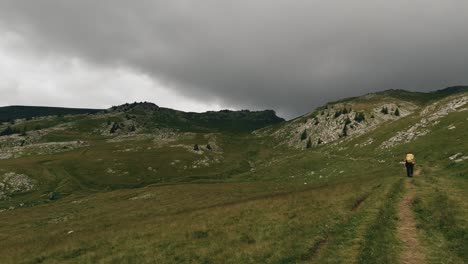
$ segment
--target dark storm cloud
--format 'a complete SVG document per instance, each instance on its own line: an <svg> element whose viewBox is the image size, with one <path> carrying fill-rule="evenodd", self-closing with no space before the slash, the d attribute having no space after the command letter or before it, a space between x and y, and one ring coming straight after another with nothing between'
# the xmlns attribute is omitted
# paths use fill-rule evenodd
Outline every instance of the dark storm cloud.
<svg viewBox="0 0 468 264"><path fill-rule="evenodd" d="M272 108L291 116L308 111L326 101L377 90L396 88L419 90L429 90L452 85L468 83L468 15L468 2L460 0L437 1L433 0L357 1L301 1L295 0L281 1L225 1L215 0L193 1L122 1L112 0L88 1L44 0L40 1L12 0L0 0L0 28L21 33L41 52L82 57L98 65L129 67L147 74L186 95L202 101L220 100L227 105L255 108Z"/></svg>

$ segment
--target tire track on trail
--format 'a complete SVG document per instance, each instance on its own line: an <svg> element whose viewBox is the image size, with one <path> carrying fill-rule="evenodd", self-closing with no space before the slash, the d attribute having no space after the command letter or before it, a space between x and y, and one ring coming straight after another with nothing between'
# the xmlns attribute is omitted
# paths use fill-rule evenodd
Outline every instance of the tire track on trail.
<svg viewBox="0 0 468 264"><path fill-rule="evenodd" d="M422 263L426 263L425 257L424 250L423 246L419 243L418 237L414 214L411 207L414 199L415 194L414 177L406 179L404 184L406 191L403 197L398 206L399 211L398 216L399 220L397 230L397 235L403 246L402 251L400 255L400 263L405 264ZM415 176L419 175L419 171L416 171Z"/></svg>

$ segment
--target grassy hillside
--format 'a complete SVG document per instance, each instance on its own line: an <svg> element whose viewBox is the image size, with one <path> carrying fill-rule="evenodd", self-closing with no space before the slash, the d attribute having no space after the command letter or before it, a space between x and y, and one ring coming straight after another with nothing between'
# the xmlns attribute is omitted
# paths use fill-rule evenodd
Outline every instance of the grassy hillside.
<svg viewBox="0 0 468 264"><path fill-rule="evenodd" d="M153 104L126 104L95 115L74 115L16 122L16 128L31 127L26 133L0 137L0 251L3 263L405 263L414 258L429 263L467 263L468 193L468 93L462 89L450 89L428 99L401 91L389 91L332 103L286 123L271 112L226 111L195 114L160 108ZM406 178L402 160L407 150L414 151L417 161L415 178ZM415 227L404 236L399 230L407 225ZM407 239L418 242L418 247L408 248ZM407 208L410 215L405 218L401 211ZM305 147L309 138L314 141L310 148ZM349 130L346 136L342 134L345 125ZM383 107L388 107L389 113L381 113ZM361 112L365 119L356 119ZM304 130L308 136L300 139Z"/></svg>

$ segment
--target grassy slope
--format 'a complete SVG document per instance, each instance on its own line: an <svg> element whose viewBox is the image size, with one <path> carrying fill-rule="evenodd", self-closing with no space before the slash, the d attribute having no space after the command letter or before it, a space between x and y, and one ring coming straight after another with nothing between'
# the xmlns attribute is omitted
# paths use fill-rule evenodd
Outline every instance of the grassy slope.
<svg viewBox="0 0 468 264"><path fill-rule="evenodd" d="M326 146L308 151L296 151L274 147L274 143L242 134L218 134L224 153L223 163L211 167L182 171L175 170L169 163L177 158L188 165L201 157L179 148L166 147L146 149L154 143L143 140L112 143L86 133L94 126L82 124L76 134L68 135L65 139L76 137L87 138L92 146L60 154L27 157L11 160L0 160L0 171L19 171L35 177L40 183L40 189L34 192L13 197L11 201L0 203L4 207L24 201L36 204L39 199L43 204L0 212L0 253L7 263L61 263L66 262L145 263L298 263L302 262L329 263L355 262L364 263L397 263L400 245L395 236L396 212L395 207L402 191L403 170L398 164L407 148L414 148L423 176L416 178L417 198L414 204L423 243L431 252L429 260L435 263L463 263L466 259L467 198L466 163L455 164L447 159L450 154L467 151L466 112L451 114L443 119L432 133L409 144L403 144L385 152L376 148L381 142L415 122L417 116L413 115L382 127L373 132L342 144L344 149ZM205 143L203 133L180 139L180 144ZM63 198L50 203L44 195L51 191L63 193ZM108 175L105 169L116 165L119 171L129 171L128 175ZM353 145L366 141L371 135L375 143L361 148ZM148 166L159 169L157 173L148 172ZM136 152L116 152L123 149L136 149ZM452 123L458 128L451 130L445 128ZM64 135L58 134L48 139L53 140Z"/></svg>

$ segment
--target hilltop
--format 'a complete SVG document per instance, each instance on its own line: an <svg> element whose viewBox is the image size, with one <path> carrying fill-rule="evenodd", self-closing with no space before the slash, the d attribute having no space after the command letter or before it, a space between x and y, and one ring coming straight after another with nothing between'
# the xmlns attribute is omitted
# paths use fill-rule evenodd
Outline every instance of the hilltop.
<svg viewBox="0 0 468 264"><path fill-rule="evenodd" d="M155 104L146 102L141 103L125 104L110 108L110 113L125 113L126 116L130 115L139 122L141 118L145 119L145 125L161 128L168 128L194 132L199 131L211 132L215 131L248 132L270 125L279 123L285 120L277 116L273 110L255 111L244 110L238 111L225 110L217 111L210 111L202 113L188 112L179 111L167 108L160 107Z"/></svg>
<svg viewBox="0 0 468 264"><path fill-rule="evenodd" d="M468 87L464 86L458 86L427 93L415 92L411 92L403 90L388 90L380 92L367 94L363 96L344 99L334 102L329 103L311 112L296 118L291 121L278 126L266 128L257 132L257 134L265 136L271 135L282 144L298 148L305 148L333 142L354 136L361 135L373 130L387 123L397 121L419 111L429 105L433 106L438 104L448 97L468 92ZM459 104L463 105L466 101L462 98L460 102L456 100L450 104L446 105L444 109L437 109L440 111L450 111Z"/></svg>
<svg viewBox="0 0 468 264"><path fill-rule="evenodd" d="M189 113L161 107L147 102L118 105L108 109L66 113L49 109L36 112L30 107L28 115L6 114L0 130L13 132L0 137L0 253L6 263L114 262L163 263L405 263L415 261L463 263L468 261L467 230L468 207L466 201L468 186L468 87L459 86L427 93L389 90L331 102L289 121L277 117L274 111L223 111L199 113ZM416 154L416 177L407 179L401 161L409 148ZM414 241L418 242L415 248L408 247Z"/></svg>
<svg viewBox="0 0 468 264"><path fill-rule="evenodd" d="M89 114L93 114L99 112L103 110L97 109L91 109L73 108L55 107L33 106L8 106L4 107L0 107L0 123L5 122L10 122L17 119L31 119L35 117L41 117L59 115L68 115Z"/></svg>

